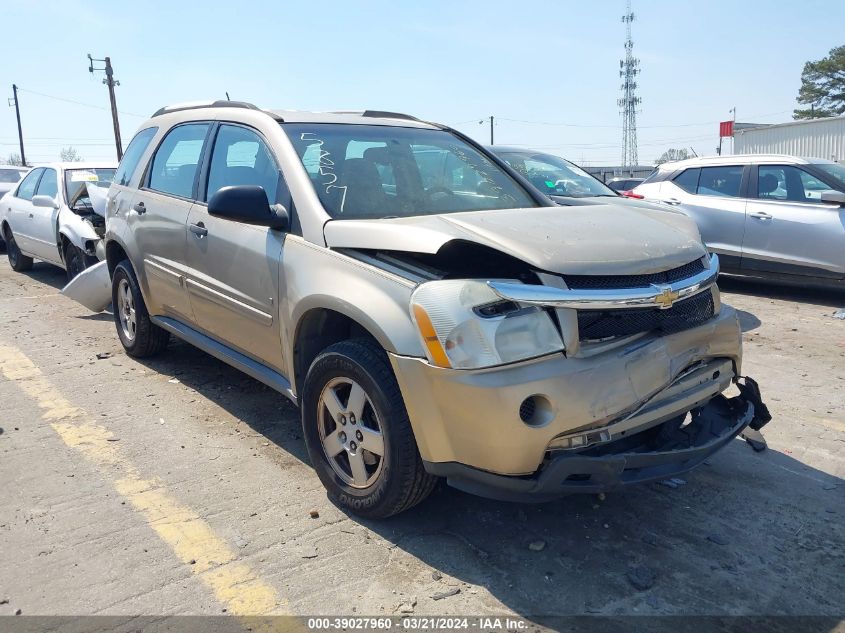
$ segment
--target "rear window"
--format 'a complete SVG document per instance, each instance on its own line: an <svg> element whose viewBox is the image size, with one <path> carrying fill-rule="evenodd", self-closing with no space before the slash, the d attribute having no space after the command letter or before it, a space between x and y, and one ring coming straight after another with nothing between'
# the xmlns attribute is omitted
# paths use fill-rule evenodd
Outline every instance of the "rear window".
<svg viewBox="0 0 845 633"><path fill-rule="evenodd" d="M138 132L132 140L122 158L114 177L114 183L121 185L127 186L141 158L158 129L157 127L151 127Z"/></svg>
<svg viewBox="0 0 845 633"><path fill-rule="evenodd" d="M701 169L697 168L691 168L685 170L673 179L673 182L680 188L689 193L696 193Z"/></svg>
<svg viewBox="0 0 845 633"><path fill-rule="evenodd" d="M670 171L663 171L656 169L650 173L640 184L644 184L658 182L666 181L671 173Z"/></svg>

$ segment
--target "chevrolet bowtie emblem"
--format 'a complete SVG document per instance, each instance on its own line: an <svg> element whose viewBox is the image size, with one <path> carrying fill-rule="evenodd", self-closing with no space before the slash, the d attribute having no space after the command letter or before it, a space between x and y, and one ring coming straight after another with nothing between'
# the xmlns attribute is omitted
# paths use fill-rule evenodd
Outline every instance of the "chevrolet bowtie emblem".
<svg viewBox="0 0 845 633"><path fill-rule="evenodd" d="M671 290L671 288L663 288L659 295L655 295L654 302L659 305L661 309L669 309L680 296L678 292Z"/></svg>

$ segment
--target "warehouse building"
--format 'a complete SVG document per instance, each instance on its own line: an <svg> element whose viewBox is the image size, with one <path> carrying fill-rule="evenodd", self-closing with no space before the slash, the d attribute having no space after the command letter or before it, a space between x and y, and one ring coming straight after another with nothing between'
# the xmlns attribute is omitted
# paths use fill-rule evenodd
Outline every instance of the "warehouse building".
<svg viewBox="0 0 845 633"><path fill-rule="evenodd" d="M734 130L734 154L784 154L797 156L827 159L845 163L845 116L796 121L780 124L746 127L747 124L737 124Z"/></svg>

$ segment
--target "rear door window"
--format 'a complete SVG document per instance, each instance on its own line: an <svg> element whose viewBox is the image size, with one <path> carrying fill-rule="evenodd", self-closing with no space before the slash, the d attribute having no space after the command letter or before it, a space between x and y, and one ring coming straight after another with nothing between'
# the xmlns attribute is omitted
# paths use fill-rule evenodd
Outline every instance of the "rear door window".
<svg viewBox="0 0 845 633"><path fill-rule="evenodd" d="M703 195L726 197L739 197L742 178L743 166L720 166L716 167L701 167L697 193Z"/></svg>
<svg viewBox="0 0 845 633"><path fill-rule="evenodd" d="M170 131L159 146L152 160L149 176L149 188L159 192L185 198L193 198L193 192L203 148L210 123L182 124Z"/></svg>
<svg viewBox="0 0 845 633"><path fill-rule="evenodd" d="M32 170L23 180L20 184L15 195L18 198L26 200L31 200L33 196L39 179L44 170L43 168L38 168Z"/></svg>

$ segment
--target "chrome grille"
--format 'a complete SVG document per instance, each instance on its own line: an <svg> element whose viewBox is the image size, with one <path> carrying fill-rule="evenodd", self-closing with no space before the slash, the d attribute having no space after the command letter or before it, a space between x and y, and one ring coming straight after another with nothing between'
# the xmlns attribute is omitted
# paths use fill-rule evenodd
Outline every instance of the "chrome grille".
<svg viewBox="0 0 845 633"><path fill-rule="evenodd" d="M619 337L654 331L669 334L697 327L714 316L715 310L712 291L705 291L691 297L677 302L669 309L649 308L605 310L578 310L579 340L584 341Z"/></svg>
<svg viewBox="0 0 845 633"><path fill-rule="evenodd" d="M588 289L612 289L647 288L653 285L670 284L693 276L702 272L705 268L701 258L681 266L667 271L641 275L624 275L604 276L582 275L564 275L564 279L568 287L573 290Z"/></svg>

